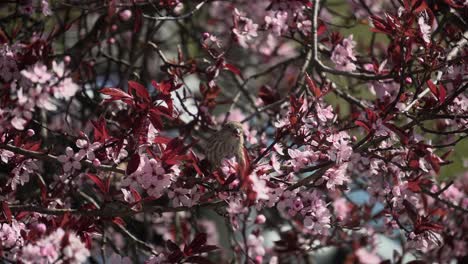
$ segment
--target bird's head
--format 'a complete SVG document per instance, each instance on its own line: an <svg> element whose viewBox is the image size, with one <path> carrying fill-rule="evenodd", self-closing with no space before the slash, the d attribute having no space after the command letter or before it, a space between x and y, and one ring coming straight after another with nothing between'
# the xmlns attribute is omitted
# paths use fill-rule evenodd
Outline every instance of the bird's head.
<svg viewBox="0 0 468 264"><path fill-rule="evenodd" d="M231 137L241 140L243 136L243 127L241 123L237 122L228 122L223 126L221 130L224 136Z"/></svg>

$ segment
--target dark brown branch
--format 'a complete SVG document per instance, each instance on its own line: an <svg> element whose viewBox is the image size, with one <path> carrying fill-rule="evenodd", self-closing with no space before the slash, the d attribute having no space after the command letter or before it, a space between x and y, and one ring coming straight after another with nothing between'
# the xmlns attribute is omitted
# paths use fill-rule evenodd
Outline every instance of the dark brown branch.
<svg viewBox="0 0 468 264"><path fill-rule="evenodd" d="M53 162L58 164L62 164L58 159L58 157L50 154L27 150L8 144L0 144L0 149L8 150L16 154L22 155L26 157L46 161ZM121 174L125 174L125 170L117 168L116 166L104 165L95 166L91 161L86 160L82 160L81 163L84 166L96 169L102 171L113 172Z"/></svg>

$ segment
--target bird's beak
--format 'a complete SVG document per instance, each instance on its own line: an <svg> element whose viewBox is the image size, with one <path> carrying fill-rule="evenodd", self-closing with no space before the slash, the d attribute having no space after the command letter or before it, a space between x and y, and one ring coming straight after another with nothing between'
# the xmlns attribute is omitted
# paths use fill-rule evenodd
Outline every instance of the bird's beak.
<svg viewBox="0 0 468 264"><path fill-rule="evenodd" d="M235 129L233 132L234 136L240 138L240 137L242 133L240 129Z"/></svg>

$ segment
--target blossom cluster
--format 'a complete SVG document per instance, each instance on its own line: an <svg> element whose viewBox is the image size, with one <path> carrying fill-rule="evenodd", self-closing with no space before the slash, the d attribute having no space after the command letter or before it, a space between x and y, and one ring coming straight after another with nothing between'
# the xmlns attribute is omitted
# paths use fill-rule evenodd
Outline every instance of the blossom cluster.
<svg viewBox="0 0 468 264"><path fill-rule="evenodd" d="M448 263L466 260L468 237L466 133L468 124L467 37L465 23L467 1L364 0L328 1L309 0L157 1L90 1L85 9L79 1L29 1L6 2L0 6L0 241L0 258L7 263L222 263L301 263L336 257L348 263L403 263L408 261ZM229 149L219 164L208 159L214 139L220 156L224 147Z"/></svg>

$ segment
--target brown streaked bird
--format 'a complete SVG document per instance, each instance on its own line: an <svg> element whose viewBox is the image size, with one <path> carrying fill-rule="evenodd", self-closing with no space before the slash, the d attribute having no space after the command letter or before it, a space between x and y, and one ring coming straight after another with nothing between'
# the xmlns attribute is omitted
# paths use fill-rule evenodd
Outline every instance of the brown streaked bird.
<svg viewBox="0 0 468 264"><path fill-rule="evenodd" d="M226 158L236 157L237 161L242 168L245 164L244 149L243 151L244 141L243 127L241 123L237 122L228 122L217 132L210 138L205 146L205 153L206 157L212 164L213 168L217 168L220 166L223 159Z"/></svg>

